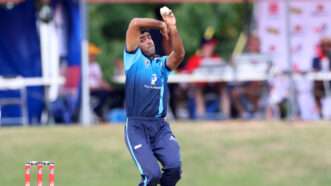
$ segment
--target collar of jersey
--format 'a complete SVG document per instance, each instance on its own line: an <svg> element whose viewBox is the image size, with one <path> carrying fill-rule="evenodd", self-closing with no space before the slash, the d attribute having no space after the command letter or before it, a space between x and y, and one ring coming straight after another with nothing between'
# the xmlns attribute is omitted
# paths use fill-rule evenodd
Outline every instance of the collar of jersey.
<svg viewBox="0 0 331 186"><path fill-rule="evenodd" d="M153 60L154 59L158 57L159 57L159 55L155 55L155 56L156 57L152 58L147 55L140 49L141 53L148 59L152 62Z"/></svg>

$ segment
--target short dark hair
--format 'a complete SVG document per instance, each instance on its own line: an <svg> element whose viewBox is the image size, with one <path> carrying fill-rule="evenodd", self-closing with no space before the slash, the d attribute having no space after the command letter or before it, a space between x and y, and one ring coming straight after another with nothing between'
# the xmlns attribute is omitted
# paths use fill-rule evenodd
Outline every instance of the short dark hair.
<svg viewBox="0 0 331 186"><path fill-rule="evenodd" d="M148 29L141 29L140 32L140 34L142 34L146 32L150 34L150 31L152 30Z"/></svg>

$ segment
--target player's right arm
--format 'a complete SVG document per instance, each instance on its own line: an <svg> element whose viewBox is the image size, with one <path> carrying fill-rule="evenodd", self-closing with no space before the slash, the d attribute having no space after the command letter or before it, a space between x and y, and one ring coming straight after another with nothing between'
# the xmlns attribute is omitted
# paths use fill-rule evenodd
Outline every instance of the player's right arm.
<svg viewBox="0 0 331 186"><path fill-rule="evenodd" d="M126 48L128 52L130 52L134 51L138 48L139 40L140 33L141 29L159 29L166 39L168 38L168 33L167 26L165 23L165 22L154 19L148 18L134 18L130 21L126 34Z"/></svg>

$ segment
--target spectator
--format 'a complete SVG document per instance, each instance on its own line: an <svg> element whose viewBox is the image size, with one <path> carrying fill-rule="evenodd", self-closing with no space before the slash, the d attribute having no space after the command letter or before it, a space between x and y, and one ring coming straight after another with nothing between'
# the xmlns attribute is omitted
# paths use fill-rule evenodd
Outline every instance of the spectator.
<svg viewBox="0 0 331 186"><path fill-rule="evenodd" d="M228 117L229 111L229 106L228 97L226 92L224 83L209 83L205 82L203 83L198 83L189 85L189 94L192 94L195 104L195 110L190 114L192 118L209 118L210 115L206 114L217 112L220 114L221 110L224 117ZM210 37L212 38L204 38L201 40L200 49L197 53L190 57L187 63L184 67L183 72L188 73L207 73L202 71L204 65L209 64L222 64L222 59L219 55L215 53L215 49L218 43L216 38ZM210 103L209 105L210 107L208 109L208 102ZM216 101L216 107L215 104L215 99ZM211 73L207 75L212 75ZM206 111L209 110L209 112Z"/></svg>
<svg viewBox="0 0 331 186"><path fill-rule="evenodd" d="M244 119L259 118L263 117L263 107L265 106L263 96L265 85L265 83L261 81L248 81L246 82L241 82L234 84L230 92L231 102L233 105L233 110L239 117ZM245 55L249 55L253 56L257 55L261 55L260 50L260 39L255 35L251 33L248 37L245 49Z"/></svg>
<svg viewBox="0 0 331 186"><path fill-rule="evenodd" d="M80 71L79 67L68 67L67 64L66 58L61 58L60 71L60 75L65 78L65 84L60 87L59 94L58 98L53 102L52 102L50 107L50 111L52 114L55 123L60 123L69 124L73 123L78 122L78 118L79 108L78 109L79 102L79 98L78 91L77 87L79 86L80 75Z"/></svg>
<svg viewBox="0 0 331 186"><path fill-rule="evenodd" d="M100 121L105 121L104 118L104 112L106 108L106 106L108 102L109 94L111 90L111 86L103 79L103 75L100 66L97 62L96 59L97 55L99 55L101 51L100 47L99 49L95 44L90 43L89 46L88 50L89 58L89 86L91 98L92 106L93 110Z"/></svg>
<svg viewBox="0 0 331 186"><path fill-rule="evenodd" d="M112 87L109 95L111 99L109 101L109 109L123 109L124 112L124 105L125 95L124 97L125 92L124 89L125 89L123 84L112 84ZM115 66L114 71L114 76L120 76L124 75L124 64L121 58L117 58L114 62Z"/></svg>
<svg viewBox="0 0 331 186"><path fill-rule="evenodd" d="M325 37L326 38L322 38L319 45L318 56L314 57L312 66L314 71L316 72L321 71L330 71L331 69L331 38Z"/></svg>
<svg viewBox="0 0 331 186"><path fill-rule="evenodd" d="M274 76L270 81L268 104L266 112L266 118L269 119L277 119L282 118L280 119L285 119L289 116L288 114L289 96L290 80L288 74L280 72L277 72L277 74L274 74Z"/></svg>
<svg viewBox="0 0 331 186"><path fill-rule="evenodd" d="M327 37L320 39L318 54L317 56L313 58L312 65L313 70L316 72L330 72L331 68L331 38ZM315 81L314 84L314 93L315 99L319 113L323 113L323 108L322 101L326 96L330 96L330 82Z"/></svg>

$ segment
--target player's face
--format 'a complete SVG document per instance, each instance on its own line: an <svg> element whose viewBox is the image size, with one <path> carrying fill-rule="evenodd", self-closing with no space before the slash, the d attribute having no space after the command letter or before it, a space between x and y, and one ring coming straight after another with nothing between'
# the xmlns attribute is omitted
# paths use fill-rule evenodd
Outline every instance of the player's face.
<svg viewBox="0 0 331 186"><path fill-rule="evenodd" d="M139 40L140 38L139 47L140 49L141 47L141 49L146 55L151 56L155 55L155 46L150 34L147 32L145 32L141 34Z"/></svg>

